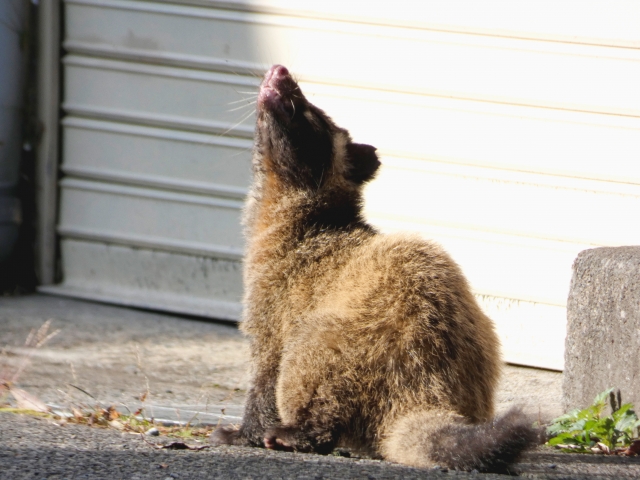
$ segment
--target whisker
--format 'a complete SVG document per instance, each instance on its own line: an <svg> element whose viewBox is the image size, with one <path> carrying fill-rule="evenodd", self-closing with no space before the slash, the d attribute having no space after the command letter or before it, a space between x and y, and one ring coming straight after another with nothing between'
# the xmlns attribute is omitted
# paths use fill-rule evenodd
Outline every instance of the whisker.
<svg viewBox="0 0 640 480"><path fill-rule="evenodd" d="M234 129L246 120L252 115L254 114L253 108L249 113L238 122L220 134L220 136L224 136L225 135L229 132Z"/></svg>
<svg viewBox="0 0 640 480"><path fill-rule="evenodd" d="M234 69L229 69L228 71L233 74L240 77L248 75L257 79L261 79L263 75L259 74L256 70L255 68L245 68L241 70L243 71L232 70Z"/></svg>
<svg viewBox="0 0 640 480"><path fill-rule="evenodd" d="M291 118L293 118L295 115L295 107L294 103L292 99L290 99L291 104L293 109L293 113Z"/></svg>
<svg viewBox="0 0 640 480"><path fill-rule="evenodd" d="M253 100L255 101L250 102L245 105L242 105L238 107L232 109L228 109L227 112L232 112L244 109L250 107L254 104L257 103L257 100Z"/></svg>
<svg viewBox="0 0 640 480"><path fill-rule="evenodd" d="M323 167L319 181L317 183L317 191L319 191L321 187L324 174L325 170Z"/></svg>
<svg viewBox="0 0 640 480"><path fill-rule="evenodd" d="M230 156L233 158L246 153L247 152L251 152L253 148L253 146L251 147L245 148L236 153Z"/></svg>
<svg viewBox="0 0 640 480"><path fill-rule="evenodd" d="M245 98L239 100L228 102L228 105L244 102L248 100L248 99L253 97L248 97L250 98ZM253 98L257 98L257 94L256 94Z"/></svg>
<svg viewBox="0 0 640 480"><path fill-rule="evenodd" d="M249 69L251 70L247 70L249 74L253 77L257 79L262 79L263 75L264 77L264 72L260 73L260 72L253 69Z"/></svg>

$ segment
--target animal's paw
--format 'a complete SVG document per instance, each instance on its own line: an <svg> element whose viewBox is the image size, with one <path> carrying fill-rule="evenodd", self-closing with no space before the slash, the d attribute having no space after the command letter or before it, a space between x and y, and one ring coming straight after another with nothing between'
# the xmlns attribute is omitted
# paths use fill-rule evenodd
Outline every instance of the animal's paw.
<svg viewBox="0 0 640 480"><path fill-rule="evenodd" d="M311 447L300 443L298 437L300 433L297 428L280 426L269 428L265 433L264 440L264 444L266 448L275 450L288 451L308 452L311 451Z"/></svg>
<svg viewBox="0 0 640 480"><path fill-rule="evenodd" d="M249 446L250 442L246 437L242 435L242 431L240 428L232 427L220 427L211 433L209 440L211 444L215 446L224 445Z"/></svg>

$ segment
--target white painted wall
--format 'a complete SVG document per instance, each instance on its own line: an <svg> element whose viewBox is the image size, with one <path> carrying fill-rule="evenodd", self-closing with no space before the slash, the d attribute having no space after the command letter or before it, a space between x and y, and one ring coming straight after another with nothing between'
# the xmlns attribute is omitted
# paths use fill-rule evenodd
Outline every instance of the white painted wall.
<svg viewBox="0 0 640 480"><path fill-rule="evenodd" d="M63 171L70 177L63 182L60 230L67 250L65 283L57 289L85 293L98 284L82 276L87 269L73 269L75 252L116 244L125 250L113 253L114 260L143 265L142 256L159 251L194 257L238 261L243 244L236 225L240 201L247 184L253 118L251 102L262 71L273 63L283 63L296 74L309 98L352 132L354 140L378 146L383 164L379 177L367 188L367 216L384 231L411 230L441 242L461 264L485 309L496 321L507 361L554 369L563 368L566 300L574 257L586 247L640 243L640 225L635 221L640 203L640 3L634 1L574 0L480 0L365 2L269 0L190 0L158 1L112 0L66 0L65 74ZM198 312L239 301L240 284L223 293L213 285L223 277L212 274L210 290L173 283L134 282L127 288L141 299L153 297L157 309L198 303ZM102 278L99 294L116 300L124 279L107 286ZM158 276L156 270L141 273L145 280Z"/></svg>

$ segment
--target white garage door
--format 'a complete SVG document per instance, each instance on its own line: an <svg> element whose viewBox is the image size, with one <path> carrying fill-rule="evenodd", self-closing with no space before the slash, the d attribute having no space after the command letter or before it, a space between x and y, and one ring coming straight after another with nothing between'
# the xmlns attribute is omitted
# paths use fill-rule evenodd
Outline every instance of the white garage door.
<svg viewBox="0 0 640 480"><path fill-rule="evenodd" d="M297 75L310 99L352 132L355 140L378 146L384 167L367 192L367 216L383 230L414 230L442 243L462 265L486 311L497 321L507 361L562 370L566 303L573 259L580 250L599 245L640 244L640 147L640 3L620 0L506 1L475 0L370 2L267 0L192 1L66 0L65 5L63 153L59 231L62 237L64 282L48 289L71 295L235 320L240 313L242 236L238 220L248 182L253 118L250 103L261 72L272 63L284 63Z"/></svg>

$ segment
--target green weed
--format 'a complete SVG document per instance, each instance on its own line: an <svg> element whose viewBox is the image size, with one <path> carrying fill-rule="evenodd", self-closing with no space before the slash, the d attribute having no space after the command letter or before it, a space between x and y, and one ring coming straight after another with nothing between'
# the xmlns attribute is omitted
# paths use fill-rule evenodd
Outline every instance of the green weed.
<svg viewBox="0 0 640 480"><path fill-rule="evenodd" d="M610 388L596 396L592 405L582 410L574 410L555 419L547 429L549 437L548 445L555 446L565 451L584 453L600 453L630 455L637 455L640 451L640 440L638 440L638 429L640 422L631 403L621 404L620 393L615 394L614 389ZM603 414L608 402L613 412L609 415Z"/></svg>

